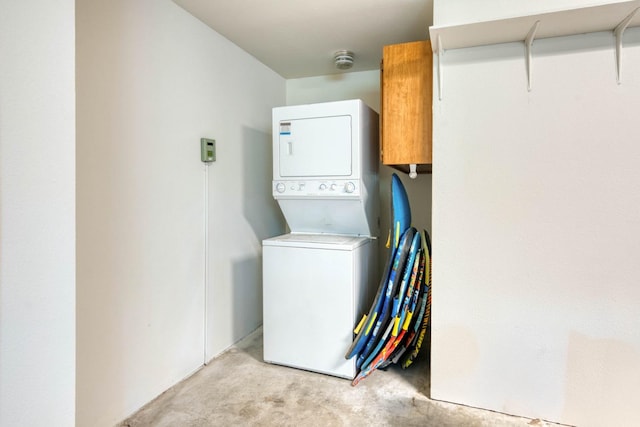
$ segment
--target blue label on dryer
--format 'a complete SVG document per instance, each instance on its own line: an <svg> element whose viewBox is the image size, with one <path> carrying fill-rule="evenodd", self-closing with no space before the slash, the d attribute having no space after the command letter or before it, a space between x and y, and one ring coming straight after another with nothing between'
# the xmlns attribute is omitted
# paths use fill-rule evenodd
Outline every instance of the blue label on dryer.
<svg viewBox="0 0 640 427"><path fill-rule="evenodd" d="M290 135L291 133L291 122L280 122L280 135Z"/></svg>

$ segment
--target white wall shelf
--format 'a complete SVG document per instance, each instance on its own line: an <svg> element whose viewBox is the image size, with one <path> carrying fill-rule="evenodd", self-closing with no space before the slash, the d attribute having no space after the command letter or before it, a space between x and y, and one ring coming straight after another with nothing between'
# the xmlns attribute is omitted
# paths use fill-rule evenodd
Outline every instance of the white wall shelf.
<svg viewBox="0 0 640 427"><path fill-rule="evenodd" d="M621 83L620 70L622 35L626 28L640 26L640 0L634 0L602 5L569 9L487 21L441 26L433 26L429 29L433 52L438 56L438 97L442 100L442 53L446 50L513 42L524 42L526 49L525 55L527 71L528 90L531 90L532 75L531 70L531 47L534 39L539 39L605 31L612 31L616 38L617 78Z"/></svg>
<svg viewBox="0 0 640 427"><path fill-rule="evenodd" d="M541 21L535 39L555 37L603 31L612 31L640 6L640 0L634 0L617 3L573 9L487 21L443 26L433 26L429 29L434 53L438 50L437 40L439 36L444 50L520 41L524 41L536 22ZM628 27L640 26L640 13L628 23Z"/></svg>

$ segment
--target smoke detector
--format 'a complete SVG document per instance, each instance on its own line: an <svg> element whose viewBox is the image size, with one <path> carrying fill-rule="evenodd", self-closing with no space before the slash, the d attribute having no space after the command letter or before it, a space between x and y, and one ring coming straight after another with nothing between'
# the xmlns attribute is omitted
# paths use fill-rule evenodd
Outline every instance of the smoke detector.
<svg viewBox="0 0 640 427"><path fill-rule="evenodd" d="M346 50L341 50L334 53L334 60L336 68L340 70L345 70L349 69L353 66L354 60L354 53L350 51Z"/></svg>

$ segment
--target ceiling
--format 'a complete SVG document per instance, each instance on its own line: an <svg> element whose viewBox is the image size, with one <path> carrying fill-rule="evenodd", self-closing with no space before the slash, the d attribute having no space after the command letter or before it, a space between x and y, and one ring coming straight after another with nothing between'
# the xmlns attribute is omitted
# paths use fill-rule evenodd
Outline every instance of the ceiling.
<svg viewBox="0 0 640 427"><path fill-rule="evenodd" d="M355 54L354 66L348 72L379 69L383 45L428 39L429 35L428 27L432 24L433 0L195 0L172 0L177 4L285 78L289 79L340 73L333 63L334 52L347 48Z"/></svg>

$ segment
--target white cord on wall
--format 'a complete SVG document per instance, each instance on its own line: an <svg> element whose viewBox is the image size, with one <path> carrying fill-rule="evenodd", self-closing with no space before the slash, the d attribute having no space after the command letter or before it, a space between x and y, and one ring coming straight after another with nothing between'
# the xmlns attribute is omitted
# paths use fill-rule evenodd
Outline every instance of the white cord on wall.
<svg viewBox="0 0 640 427"><path fill-rule="evenodd" d="M204 244L204 317L204 334L203 363L205 366L208 362L207 358L208 338L208 293L209 271L209 266L208 262L209 258L209 226L208 228L209 220L208 209L209 205L208 200L208 172L210 163L204 163Z"/></svg>

